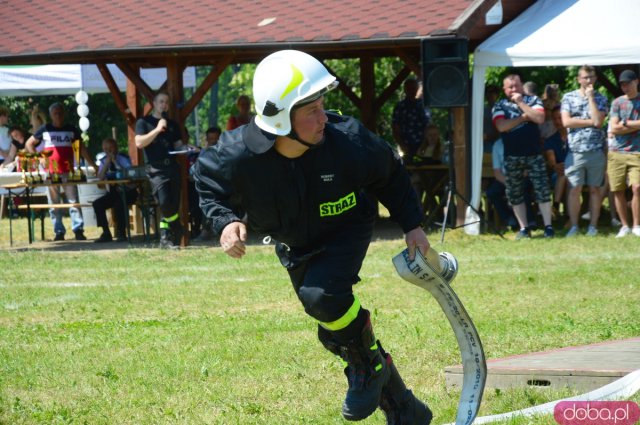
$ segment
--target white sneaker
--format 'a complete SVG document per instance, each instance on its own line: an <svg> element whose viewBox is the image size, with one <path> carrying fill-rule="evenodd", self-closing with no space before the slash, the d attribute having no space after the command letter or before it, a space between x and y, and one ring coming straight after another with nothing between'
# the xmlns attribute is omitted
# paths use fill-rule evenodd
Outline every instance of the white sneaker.
<svg viewBox="0 0 640 425"><path fill-rule="evenodd" d="M614 227L619 227L623 224L616 218L612 218L611 221L611 226Z"/></svg>
<svg viewBox="0 0 640 425"><path fill-rule="evenodd" d="M616 238L622 238L630 234L631 234L631 230L629 227L625 226L623 226L619 231L617 235L616 234Z"/></svg>
<svg viewBox="0 0 640 425"><path fill-rule="evenodd" d="M640 238L640 226L634 226L631 231L635 236L639 236Z"/></svg>
<svg viewBox="0 0 640 425"><path fill-rule="evenodd" d="M579 234L579 230L578 226L572 226L566 234L565 237L573 237L578 235Z"/></svg>
<svg viewBox="0 0 640 425"><path fill-rule="evenodd" d="M598 233L598 231L596 227L591 225L590 224L586 233L586 236L593 237L597 235Z"/></svg>
<svg viewBox="0 0 640 425"><path fill-rule="evenodd" d="M590 216L590 211L588 211L581 216L582 219L587 221L590 220L591 214Z"/></svg>

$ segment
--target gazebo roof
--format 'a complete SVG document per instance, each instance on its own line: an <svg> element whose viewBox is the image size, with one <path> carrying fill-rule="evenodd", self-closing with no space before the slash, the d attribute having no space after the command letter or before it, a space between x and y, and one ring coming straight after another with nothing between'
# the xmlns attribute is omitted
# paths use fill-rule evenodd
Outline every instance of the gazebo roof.
<svg viewBox="0 0 640 425"><path fill-rule="evenodd" d="M394 54L394 48L418 46L417 40L424 37L449 34L469 37L472 47L500 27L484 25L484 15L497 0L358 0L347 2L335 0L286 2L271 0L202 2L193 0L139 1L94 0L88 3L75 0L10 0L4 3L2 21L11 23L11 30L5 31L0 46L0 63L50 63L107 62L113 59L124 59L142 63L171 55L189 56L192 63L204 63L213 55L235 56L239 62L248 61L264 55L265 51L286 47L303 48L326 57L358 56L363 50L375 50L377 55ZM531 4L534 0L502 0L506 22Z"/></svg>

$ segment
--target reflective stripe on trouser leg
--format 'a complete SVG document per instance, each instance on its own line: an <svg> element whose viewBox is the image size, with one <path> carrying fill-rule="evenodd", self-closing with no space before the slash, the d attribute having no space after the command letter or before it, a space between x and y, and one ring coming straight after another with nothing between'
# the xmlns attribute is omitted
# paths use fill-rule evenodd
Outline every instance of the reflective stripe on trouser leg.
<svg viewBox="0 0 640 425"><path fill-rule="evenodd" d="M168 223L172 222L178 219L179 218L179 214L177 213L173 215L172 216L163 218L163 220L167 222Z"/></svg>
<svg viewBox="0 0 640 425"><path fill-rule="evenodd" d="M170 227L170 223L174 222L175 221L179 218L179 214L177 213L169 217L163 217L160 222L159 225L160 229L167 229Z"/></svg>
<svg viewBox="0 0 640 425"><path fill-rule="evenodd" d="M338 331L344 329L356 319L361 308L361 306L358 297L354 295L354 302L344 315L334 321L330 322L319 322L320 326L330 331Z"/></svg>

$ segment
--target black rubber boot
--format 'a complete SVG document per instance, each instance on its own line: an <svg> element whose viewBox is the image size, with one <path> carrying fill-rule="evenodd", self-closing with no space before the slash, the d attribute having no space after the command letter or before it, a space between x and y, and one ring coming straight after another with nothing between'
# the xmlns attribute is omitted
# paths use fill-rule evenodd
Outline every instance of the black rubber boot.
<svg viewBox="0 0 640 425"><path fill-rule="evenodd" d="M184 229L179 220L175 220L169 223L169 227L171 235L173 245L177 247L179 247L181 243L181 241L184 231Z"/></svg>
<svg viewBox="0 0 640 425"><path fill-rule="evenodd" d="M174 244L172 232L167 228L161 228L160 231L160 248L163 249L178 249L178 246Z"/></svg>
<svg viewBox="0 0 640 425"><path fill-rule="evenodd" d="M382 391L389 378L389 369L376 341L369 318L359 336L345 343L340 343L335 340L330 332L320 327L318 332L319 338L327 350L341 357L348 364L344 371L347 378L349 387L342 408L342 413L345 420L356 421L364 419L374 413L379 405Z"/></svg>
<svg viewBox="0 0 640 425"><path fill-rule="evenodd" d="M392 360L391 356L380 347L386 360L386 364L390 375L388 382L383 389L380 406L385 415L387 425L430 425L432 418L432 413L428 407L414 396L411 390L407 389Z"/></svg>

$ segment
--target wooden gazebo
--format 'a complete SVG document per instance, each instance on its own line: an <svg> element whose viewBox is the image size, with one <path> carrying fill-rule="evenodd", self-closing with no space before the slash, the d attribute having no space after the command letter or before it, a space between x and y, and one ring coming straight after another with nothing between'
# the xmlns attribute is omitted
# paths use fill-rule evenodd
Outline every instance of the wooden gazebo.
<svg viewBox="0 0 640 425"><path fill-rule="evenodd" d="M5 31L0 49L0 65L79 63L92 63L98 66L129 129L129 152L135 164L140 161L140 154L133 143L135 120L146 112L140 96L151 99L152 91L139 75L140 68L162 67L167 69L166 88L174 103L169 115L182 124L229 64L254 63L273 51L288 48L303 50L321 59L359 58L361 96L344 83L338 86L348 99L356 105L366 126L374 130L380 109L411 72L421 76L420 47L421 39L449 35L468 38L470 50L532 4L533 0L363 0L348 2L329 0L322 2L307 0L291 3L269 0L222 2L125 0L121 2L95 0L91 2L35 0L23 1L9 0L1 12L3 22L11 22L11 30ZM458 191L467 193L467 146L464 108L453 108L456 125L454 131L455 161ZM374 58L398 56L406 65L382 92L376 94L374 84ZM189 99L185 99L181 77L186 66L212 66L211 71ZM128 78L129 82L125 97L118 89L107 67L108 62L116 64ZM501 2L503 15L502 24L486 25L484 16L497 2Z"/></svg>

